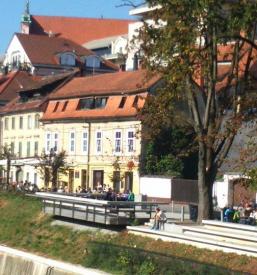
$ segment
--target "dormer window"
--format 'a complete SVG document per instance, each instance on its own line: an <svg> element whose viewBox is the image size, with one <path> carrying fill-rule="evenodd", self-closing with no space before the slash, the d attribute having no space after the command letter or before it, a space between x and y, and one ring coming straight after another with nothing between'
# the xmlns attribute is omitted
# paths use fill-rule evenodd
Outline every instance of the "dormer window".
<svg viewBox="0 0 257 275"><path fill-rule="evenodd" d="M62 65L75 66L76 64L76 60L74 54L70 53L64 53L60 55L60 64Z"/></svg>
<svg viewBox="0 0 257 275"><path fill-rule="evenodd" d="M100 68L100 60L98 56L88 56L85 60L85 65L86 67L95 68Z"/></svg>
<svg viewBox="0 0 257 275"><path fill-rule="evenodd" d="M124 106L126 102L127 97L122 97L121 101L119 105L119 107L121 110Z"/></svg>
<svg viewBox="0 0 257 275"><path fill-rule="evenodd" d="M80 99L77 110L97 109L100 109L105 107L108 99L107 97L100 97L96 98L88 98Z"/></svg>
<svg viewBox="0 0 257 275"><path fill-rule="evenodd" d="M54 110L53 108L53 112L56 112L59 106L59 100L55 105Z"/></svg>

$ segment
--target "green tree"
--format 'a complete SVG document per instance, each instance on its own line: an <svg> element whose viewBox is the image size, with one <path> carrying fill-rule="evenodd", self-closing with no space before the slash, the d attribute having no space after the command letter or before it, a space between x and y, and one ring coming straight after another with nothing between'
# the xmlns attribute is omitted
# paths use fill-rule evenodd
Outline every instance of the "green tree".
<svg viewBox="0 0 257 275"><path fill-rule="evenodd" d="M6 160L6 183L8 189L10 182L10 175L11 165L11 161L15 156L15 155L11 146L5 145L2 148L1 146L0 155L0 159Z"/></svg>
<svg viewBox="0 0 257 275"><path fill-rule="evenodd" d="M256 106L256 90L251 89L253 83L252 70L256 62L256 29L257 7L256 1L196 0L146 0L147 4L152 7L158 7L146 18L153 18L155 25L144 22L143 26L139 31L139 36L142 41L142 49L145 55L144 66L152 73L160 72L165 82L165 88L154 97L150 98L148 106L150 110L149 115L144 117L147 125L156 131L160 120L166 121L167 117L177 124L178 113L182 110L173 102L183 102L180 107L184 106L186 124L190 124L194 130L198 145L198 176L199 198L198 217L199 221L210 218L212 214L212 187L219 168L228 154L238 129L247 114L245 110L252 106ZM250 90L254 96L248 102ZM219 65L220 61L226 64L225 68Z"/></svg>
<svg viewBox="0 0 257 275"><path fill-rule="evenodd" d="M196 178L196 169L197 159L195 147L195 140L193 135L192 130L175 127L168 127L170 128L161 129L160 131L156 131L151 135L150 142L147 143L145 151L146 151L145 156L143 159L141 167L141 174L157 175L178 176L186 178ZM190 167L187 166L190 161Z"/></svg>
<svg viewBox="0 0 257 275"><path fill-rule="evenodd" d="M45 183L45 188L49 187L50 181L52 184L52 188L54 189L58 187L58 180L61 175L67 175L69 167L68 166L66 162L66 152L64 151L57 153L52 150L51 151L48 155L44 151L42 154L39 158L39 164L38 168Z"/></svg>

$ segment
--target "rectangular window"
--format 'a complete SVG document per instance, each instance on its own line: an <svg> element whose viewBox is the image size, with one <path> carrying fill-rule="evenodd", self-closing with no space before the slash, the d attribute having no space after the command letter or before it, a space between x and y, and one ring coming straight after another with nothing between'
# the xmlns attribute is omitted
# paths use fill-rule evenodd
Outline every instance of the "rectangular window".
<svg viewBox="0 0 257 275"><path fill-rule="evenodd" d="M54 133L53 136L53 148L55 152L58 151L58 133Z"/></svg>
<svg viewBox="0 0 257 275"><path fill-rule="evenodd" d="M107 97L102 97L104 98L95 98L95 106L93 106L97 109L98 108L104 108L106 105L107 101Z"/></svg>
<svg viewBox="0 0 257 275"><path fill-rule="evenodd" d="M51 133L49 132L47 133L46 134L46 143L45 147L46 149L46 153L49 153L51 148Z"/></svg>
<svg viewBox="0 0 257 275"><path fill-rule="evenodd" d="M22 115L19 119L19 128L22 129L23 129L23 119Z"/></svg>
<svg viewBox="0 0 257 275"><path fill-rule="evenodd" d="M39 114L36 114L35 117L35 128L39 128L39 116L40 118Z"/></svg>
<svg viewBox="0 0 257 275"><path fill-rule="evenodd" d="M28 141L27 144L27 157L30 157L30 141Z"/></svg>
<svg viewBox="0 0 257 275"><path fill-rule="evenodd" d="M83 153L87 153L88 151L88 133L89 132L86 131L82 132L82 151Z"/></svg>
<svg viewBox="0 0 257 275"><path fill-rule="evenodd" d="M19 142L19 153L18 151L19 157L22 157L22 142Z"/></svg>
<svg viewBox="0 0 257 275"><path fill-rule="evenodd" d="M38 141L35 141L34 146L34 155L37 156L38 156Z"/></svg>
<svg viewBox="0 0 257 275"><path fill-rule="evenodd" d="M59 106L59 100L55 105L53 112L56 112Z"/></svg>
<svg viewBox="0 0 257 275"><path fill-rule="evenodd" d="M119 105L119 108L123 108L126 102L127 97L122 97L121 101Z"/></svg>
<svg viewBox="0 0 257 275"><path fill-rule="evenodd" d="M70 151L71 153L75 153L75 132L70 132Z"/></svg>
<svg viewBox="0 0 257 275"><path fill-rule="evenodd" d="M96 109L100 109L105 107L107 103L108 98L106 97L100 97L98 98L84 98L79 101L77 109L79 110Z"/></svg>
<svg viewBox="0 0 257 275"><path fill-rule="evenodd" d="M129 130L127 133L127 151L130 153L134 152L135 146L134 142L136 141L134 141L135 137L134 132L133 130Z"/></svg>
<svg viewBox="0 0 257 275"><path fill-rule="evenodd" d="M8 130L9 126L9 119L7 118L5 118L5 130Z"/></svg>
<svg viewBox="0 0 257 275"><path fill-rule="evenodd" d="M30 129L32 128L32 119L30 114L28 117L27 124L27 128Z"/></svg>
<svg viewBox="0 0 257 275"><path fill-rule="evenodd" d="M97 154L101 154L102 152L102 133L101 131L97 131L96 134L96 152Z"/></svg>
<svg viewBox="0 0 257 275"><path fill-rule="evenodd" d="M29 181L29 172L26 173L26 179L28 183Z"/></svg>
<svg viewBox="0 0 257 275"><path fill-rule="evenodd" d="M34 184L38 185L37 184L37 173L34 173Z"/></svg>
<svg viewBox="0 0 257 275"><path fill-rule="evenodd" d="M68 101L65 101L63 106L62 111L63 113L66 109L68 104Z"/></svg>
<svg viewBox="0 0 257 275"><path fill-rule="evenodd" d="M115 132L115 153L117 154L121 153L122 140L121 137L121 132L122 131L118 130L116 131Z"/></svg>
<svg viewBox="0 0 257 275"><path fill-rule="evenodd" d="M11 152L13 156L15 151L15 146L14 142L11 142Z"/></svg>
<svg viewBox="0 0 257 275"><path fill-rule="evenodd" d="M15 128L15 117L12 117L12 130L16 129Z"/></svg>

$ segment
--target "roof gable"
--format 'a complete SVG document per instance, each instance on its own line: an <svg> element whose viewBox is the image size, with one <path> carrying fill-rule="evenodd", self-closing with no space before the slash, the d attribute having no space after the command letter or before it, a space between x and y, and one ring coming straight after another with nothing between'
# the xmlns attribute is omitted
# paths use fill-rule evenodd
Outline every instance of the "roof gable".
<svg viewBox="0 0 257 275"><path fill-rule="evenodd" d="M79 56L85 56L94 55L93 52L77 44L70 40L63 38L59 38L40 35L30 35L18 33L16 35L19 41L24 49L32 64L39 64L58 65L59 63L58 59L56 58L57 54L65 52L72 52Z"/></svg>

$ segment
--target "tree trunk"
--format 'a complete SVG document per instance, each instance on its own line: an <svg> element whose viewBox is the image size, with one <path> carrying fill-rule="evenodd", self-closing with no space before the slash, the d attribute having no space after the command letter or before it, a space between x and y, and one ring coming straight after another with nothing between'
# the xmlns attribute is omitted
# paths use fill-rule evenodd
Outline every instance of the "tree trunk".
<svg viewBox="0 0 257 275"><path fill-rule="evenodd" d="M212 188L213 184L210 180L210 178L208 175L208 171L206 171L207 164L206 155L206 146L203 142L199 142L199 150L198 171L198 195L199 199L198 208L198 223L201 223L203 219L210 219L212 216L213 209L212 204Z"/></svg>
<svg viewBox="0 0 257 275"><path fill-rule="evenodd" d="M56 171L54 171L52 177L52 188L55 189L57 188L57 184L58 172Z"/></svg>
<svg viewBox="0 0 257 275"><path fill-rule="evenodd" d="M6 181L7 187L9 190L10 176L11 164L11 160L9 159L7 159L7 172L6 170L7 174Z"/></svg>

